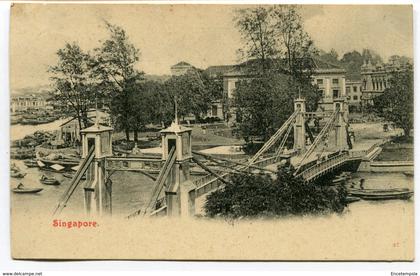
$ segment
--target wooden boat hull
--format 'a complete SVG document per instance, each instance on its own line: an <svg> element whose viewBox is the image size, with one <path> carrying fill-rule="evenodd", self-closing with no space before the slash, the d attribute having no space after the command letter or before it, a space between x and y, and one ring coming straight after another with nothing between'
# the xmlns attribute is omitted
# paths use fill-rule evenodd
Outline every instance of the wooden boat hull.
<svg viewBox="0 0 420 276"><path fill-rule="evenodd" d="M64 177L72 179L75 174L76 173L63 173L63 175ZM86 180L86 175L83 175L81 178L81 180Z"/></svg>
<svg viewBox="0 0 420 276"><path fill-rule="evenodd" d="M12 171L11 176L11 177L16 178L22 178L27 174L25 173L19 173L21 172L17 173L13 173Z"/></svg>
<svg viewBox="0 0 420 276"><path fill-rule="evenodd" d="M41 183L47 185L60 185L60 182L57 180L45 179L47 180L40 180Z"/></svg>
<svg viewBox="0 0 420 276"><path fill-rule="evenodd" d="M404 188L402 189L351 189L350 188L349 193L351 196L355 196L365 200L388 200L401 199L406 200L412 197L414 193L414 192L409 190L409 189Z"/></svg>
<svg viewBox="0 0 420 276"><path fill-rule="evenodd" d="M11 190L15 193L28 194L32 194L37 193L43 190L43 188L39 188L29 189L25 188L21 189L15 188Z"/></svg>
<svg viewBox="0 0 420 276"><path fill-rule="evenodd" d="M25 166L29 168L36 167L38 167L38 165L36 161L34 160L25 160L24 163Z"/></svg>
<svg viewBox="0 0 420 276"><path fill-rule="evenodd" d="M69 160L71 159L63 160L54 160L38 159L37 162L39 168L43 170L58 172L67 171L75 171L74 167L78 166L80 162L80 160Z"/></svg>
<svg viewBox="0 0 420 276"><path fill-rule="evenodd" d="M362 200L358 197L352 196L347 196L346 199L346 203L349 203L347 204L355 202Z"/></svg>

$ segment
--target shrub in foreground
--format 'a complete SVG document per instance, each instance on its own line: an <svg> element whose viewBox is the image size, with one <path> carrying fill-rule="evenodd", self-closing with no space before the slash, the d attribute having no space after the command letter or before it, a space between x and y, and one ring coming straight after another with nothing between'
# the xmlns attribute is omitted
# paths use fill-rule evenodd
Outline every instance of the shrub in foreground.
<svg viewBox="0 0 420 276"><path fill-rule="evenodd" d="M262 215L273 216L317 214L334 212L341 213L344 209L346 205L346 197L347 193L344 186L328 186L311 183L307 183L301 178L294 178L292 169L288 168L280 168L277 177L274 181L270 176L262 174L257 175L249 174L236 174L230 179L230 183L226 185L221 189L214 192L208 195L205 205L206 215L211 217L219 215L226 217L253 217Z"/></svg>

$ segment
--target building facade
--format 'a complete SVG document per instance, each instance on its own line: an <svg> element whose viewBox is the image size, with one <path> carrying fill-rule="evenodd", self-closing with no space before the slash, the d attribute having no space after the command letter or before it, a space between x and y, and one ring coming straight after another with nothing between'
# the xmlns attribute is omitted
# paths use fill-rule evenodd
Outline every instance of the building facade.
<svg viewBox="0 0 420 276"><path fill-rule="evenodd" d="M43 110L47 109L48 106L46 98L39 96L34 95L30 95L28 96L19 96L13 97L11 98L11 102L10 109L11 113L21 112L29 110Z"/></svg>
<svg viewBox="0 0 420 276"><path fill-rule="evenodd" d="M322 94L321 99L319 103L319 108L326 111L333 111L333 101L338 98L347 97L345 88L346 84L345 76L346 70L336 65L315 59L313 59L314 63L314 72L312 76L314 86L317 85Z"/></svg>
<svg viewBox="0 0 420 276"><path fill-rule="evenodd" d="M407 63L402 64L395 61L391 61L390 63L373 65L368 61L361 66L362 84L362 97L361 102L363 107L373 105L373 99L383 93L385 89L389 87L389 81L392 76L394 72L410 70L412 68L411 64Z"/></svg>
<svg viewBox="0 0 420 276"><path fill-rule="evenodd" d="M346 91L347 99L349 106L350 109L355 110L360 110L361 108L362 88L362 81L360 80L346 80Z"/></svg>
<svg viewBox="0 0 420 276"><path fill-rule="evenodd" d="M335 98L346 97L345 80L345 76L346 70L336 65L332 64L314 58L312 59L314 71L312 76L313 84L317 84L322 94L322 97L319 104L321 109L328 111L332 110L333 101ZM212 66L206 69L214 75L222 75L224 84L224 93L228 100L229 106L229 117L235 120L235 109L233 103L234 93L239 81L246 79L251 79L255 77L254 75L249 73L250 71L245 68L250 62L246 62L238 65Z"/></svg>

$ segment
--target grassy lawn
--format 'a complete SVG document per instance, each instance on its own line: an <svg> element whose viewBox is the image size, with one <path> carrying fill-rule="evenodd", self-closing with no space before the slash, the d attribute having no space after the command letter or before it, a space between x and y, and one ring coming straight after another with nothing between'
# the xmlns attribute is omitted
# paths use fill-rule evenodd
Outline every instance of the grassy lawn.
<svg viewBox="0 0 420 276"><path fill-rule="evenodd" d="M239 139L232 137L225 137L212 133L216 130L212 129L208 129L204 130L198 126L190 126L193 130L192 133L193 145L213 145L217 146L230 145L236 145L245 143L243 139ZM138 135L139 140L138 145L139 148L143 148L154 147L159 146L160 142L160 133L156 132L139 132ZM125 140L125 133L121 132L113 132L113 141L121 140ZM218 131L228 132L228 130L223 127L218 127ZM132 142L134 137L133 133L130 133L130 139ZM152 141L146 141L153 137Z"/></svg>
<svg viewBox="0 0 420 276"><path fill-rule="evenodd" d="M394 141L389 142L385 144L384 144L382 152L381 152L375 160L376 161L413 161L414 159L414 151L413 142L411 141L400 141L396 139L394 139Z"/></svg>

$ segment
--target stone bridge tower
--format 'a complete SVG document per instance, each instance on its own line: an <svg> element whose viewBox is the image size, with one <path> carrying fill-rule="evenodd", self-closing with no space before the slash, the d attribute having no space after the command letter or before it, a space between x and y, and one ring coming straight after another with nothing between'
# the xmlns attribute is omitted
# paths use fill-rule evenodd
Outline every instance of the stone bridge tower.
<svg viewBox="0 0 420 276"><path fill-rule="evenodd" d="M192 151L191 147L192 141L191 135L192 133L192 129L183 126L178 123L177 118L171 125L171 126L161 131L162 139L162 160L165 161L170 158L169 154L172 148L175 148L176 160L170 172L165 184L166 192L167 216L188 216L194 213L194 206L195 196L189 192L194 186L190 179L190 161L192 158Z"/></svg>

